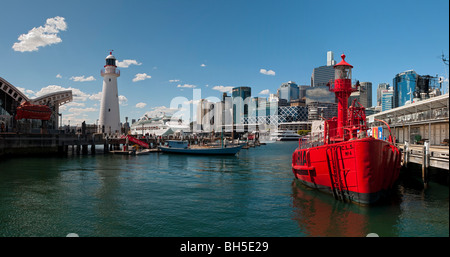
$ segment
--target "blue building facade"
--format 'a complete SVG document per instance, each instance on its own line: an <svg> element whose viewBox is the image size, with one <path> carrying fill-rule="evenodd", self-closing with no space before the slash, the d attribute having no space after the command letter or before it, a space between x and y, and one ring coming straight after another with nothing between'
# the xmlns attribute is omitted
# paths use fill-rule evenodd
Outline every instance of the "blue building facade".
<svg viewBox="0 0 450 257"><path fill-rule="evenodd" d="M381 93L381 104L382 110L380 111L386 111L391 109L394 108L394 94L393 90L383 90Z"/></svg>
<svg viewBox="0 0 450 257"><path fill-rule="evenodd" d="M411 103L414 96L414 92L415 92L418 79L419 75L413 70L409 70L398 74L394 77L393 82L393 106L394 108L398 107L403 106L409 101Z"/></svg>

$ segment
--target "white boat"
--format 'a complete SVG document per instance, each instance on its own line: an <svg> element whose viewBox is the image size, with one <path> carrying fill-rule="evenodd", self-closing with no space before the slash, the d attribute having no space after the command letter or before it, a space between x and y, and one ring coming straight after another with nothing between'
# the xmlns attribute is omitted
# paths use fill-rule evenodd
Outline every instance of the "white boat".
<svg viewBox="0 0 450 257"><path fill-rule="evenodd" d="M270 134L270 140L275 141L298 141L298 140L303 137L291 130L278 130Z"/></svg>
<svg viewBox="0 0 450 257"><path fill-rule="evenodd" d="M130 129L132 135L147 135L164 136L172 134L177 132L184 131L189 131L189 124L184 124L181 120L175 119L177 120L173 120L170 116L163 115L160 117L149 117L145 114L140 120L132 124Z"/></svg>

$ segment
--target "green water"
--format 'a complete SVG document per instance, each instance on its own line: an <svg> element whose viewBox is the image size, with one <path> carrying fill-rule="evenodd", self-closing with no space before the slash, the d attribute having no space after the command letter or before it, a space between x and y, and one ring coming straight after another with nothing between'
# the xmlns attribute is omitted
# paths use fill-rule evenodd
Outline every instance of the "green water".
<svg viewBox="0 0 450 257"><path fill-rule="evenodd" d="M425 190L415 185L419 183L409 176L398 184L392 197L382 205L367 207L335 201L332 196L296 185L290 168L291 156L297 142L277 142L259 147L241 151L238 157L210 157L156 154L138 156L96 155L38 158L12 158L0 160L0 236L52 236L63 237L70 233L75 233L82 237L110 236L155 237L256 237L350 236L365 236L369 233L376 233L380 236L407 237L426 236L449 236L449 194L447 185L431 182L429 188Z"/></svg>

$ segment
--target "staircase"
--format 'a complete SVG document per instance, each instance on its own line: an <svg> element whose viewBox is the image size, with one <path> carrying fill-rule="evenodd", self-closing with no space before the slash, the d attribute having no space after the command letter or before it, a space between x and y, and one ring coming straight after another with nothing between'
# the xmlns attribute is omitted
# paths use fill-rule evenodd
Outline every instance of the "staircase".
<svg viewBox="0 0 450 257"><path fill-rule="evenodd" d="M326 152L327 158L328 167L330 176L330 180L332 187L333 194L336 199L346 202L347 200L350 201L348 190L346 190L344 185L342 176L345 172L342 152L342 148L339 146L332 146L327 148ZM344 179L345 182L345 176Z"/></svg>

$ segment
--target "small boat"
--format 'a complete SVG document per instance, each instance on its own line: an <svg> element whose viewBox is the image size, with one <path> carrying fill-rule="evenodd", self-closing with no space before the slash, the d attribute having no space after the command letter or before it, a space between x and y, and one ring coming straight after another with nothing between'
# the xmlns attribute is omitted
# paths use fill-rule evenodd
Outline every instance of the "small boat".
<svg viewBox="0 0 450 257"><path fill-rule="evenodd" d="M169 140L167 142L167 146L159 146L160 150L164 153L189 154L198 155L235 155L242 149L243 145L236 145L219 147L217 146L190 146L188 141Z"/></svg>
<svg viewBox="0 0 450 257"><path fill-rule="evenodd" d="M300 135L291 130L278 130L270 135L270 140L275 141L298 141L301 137Z"/></svg>
<svg viewBox="0 0 450 257"><path fill-rule="evenodd" d="M21 105L17 107L16 112L17 113L15 117L16 120L25 119L33 119L46 120L50 120L51 115L52 111L50 107L45 105L34 105L27 101L26 101L21 104Z"/></svg>

